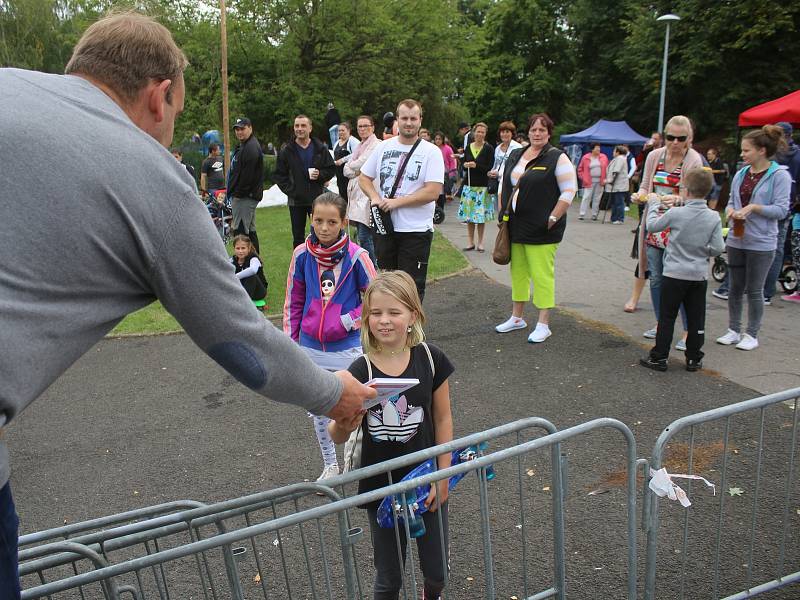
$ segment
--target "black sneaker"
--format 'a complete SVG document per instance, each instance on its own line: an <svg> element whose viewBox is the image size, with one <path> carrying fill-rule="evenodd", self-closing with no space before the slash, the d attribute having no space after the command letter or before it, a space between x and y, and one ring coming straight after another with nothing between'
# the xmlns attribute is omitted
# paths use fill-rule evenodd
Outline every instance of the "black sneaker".
<svg viewBox="0 0 800 600"><path fill-rule="evenodd" d="M695 360L687 359L686 362L686 370L692 372L693 372L703 369L703 364L702 359Z"/></svg>
<svg viewBox="0 0 800 600"><path fill-rule="evenodd" d="M667 370L667 359L654 359L649 356L642 358L640 358L639 363L642 366L655 370L663 372Z"/></svg>

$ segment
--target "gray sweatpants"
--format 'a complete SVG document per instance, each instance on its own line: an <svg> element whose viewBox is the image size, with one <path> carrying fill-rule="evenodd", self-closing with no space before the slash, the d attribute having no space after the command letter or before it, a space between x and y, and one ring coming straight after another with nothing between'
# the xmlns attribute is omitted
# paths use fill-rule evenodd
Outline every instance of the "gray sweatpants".
<svg viewBox="0 0 800 600"><path fill-rule="evenodd" d="M760 251L739 249L727 246L728 271L730 275L730 287L728 300L729 316L729 328L737 333L741 333L743 302L743 297L747 296L748 308L748 321L746 333L753 337L757 338L763 316L764 306L764 284L769 269L773 261L774 251Z"/></svg>

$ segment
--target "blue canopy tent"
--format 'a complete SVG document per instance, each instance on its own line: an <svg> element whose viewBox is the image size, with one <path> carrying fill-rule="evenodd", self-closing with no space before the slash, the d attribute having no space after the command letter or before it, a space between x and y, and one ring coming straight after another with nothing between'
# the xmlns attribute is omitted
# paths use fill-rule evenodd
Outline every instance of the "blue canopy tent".
<svg viewBox="0 0 800 600"><path fill-rule="evenodd" d="M609 121L601 119L587 129L576 133L563 135L559 136L561 145L574 144L584 144L592 142L604 145L609 145L626 144L630 146L643 146L648 139L638 134L624 121Z"/></svg>
<svg viewBox="0 0 800 600"><path fill-rule="evenodd" d="M632 153L636 154L634 149L642 147L649 138L640 135L636 132L624 121L610 121L601 119L588 128L579 132L560 136L560 143L565 149L570 146L578 146L568 153L575 164L582 154L588 150L587 145L591 143L600 143L602 150L609 158L613 157L613 147L619 144L624 144L628 145Z"/></svg>

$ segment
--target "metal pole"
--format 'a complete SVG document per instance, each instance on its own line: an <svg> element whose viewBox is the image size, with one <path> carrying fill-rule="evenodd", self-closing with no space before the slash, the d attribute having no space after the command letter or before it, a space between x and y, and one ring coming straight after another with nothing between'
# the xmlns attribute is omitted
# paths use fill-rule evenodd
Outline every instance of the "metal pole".
<svg viewBox="0 0 800 600"><path fill-rule="evenodd" d="M661 84L659 108L658 127L657 132L663 132L665 101L668 54L669 45L670 25L669 21L666 21L666 28L662 69Z"/></svg>
<svg viewBox="0 0 800 600"><path fill-rule="evenodd" d="M220 23L221 45L221 65L222 87L222 116L224 152L224 166L226 177L229 172L230 166L230 148L228 94L227 42L226 17L226 9L225 0L220 0Z"/></svg>

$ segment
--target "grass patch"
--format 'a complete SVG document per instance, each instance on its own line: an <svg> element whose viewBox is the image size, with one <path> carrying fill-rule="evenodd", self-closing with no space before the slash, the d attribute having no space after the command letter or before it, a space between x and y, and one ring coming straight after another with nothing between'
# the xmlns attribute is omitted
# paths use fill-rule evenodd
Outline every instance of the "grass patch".
<svg viewBox="0 0 800 600"><path fill-rule="evenodd" d="M256 226L258 232L265 272L269 284L267 300L267 314L280 313L283 306L289 263L292 253L292 237L288 213L286 207L271 207L256 210ZM179 324L163 307L158 301L145 308L130 314L112 331L111 335L167 333L182 330ZM437 231L434 236L428 273L428 279L438 278L465 268L468 264L464 256ZM232 255L232 249L229 243L227 252ZM351 227L351 235L355 234L355 229Z"/></svg>

